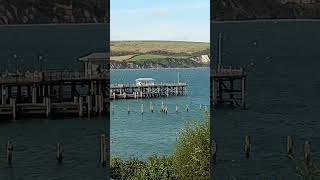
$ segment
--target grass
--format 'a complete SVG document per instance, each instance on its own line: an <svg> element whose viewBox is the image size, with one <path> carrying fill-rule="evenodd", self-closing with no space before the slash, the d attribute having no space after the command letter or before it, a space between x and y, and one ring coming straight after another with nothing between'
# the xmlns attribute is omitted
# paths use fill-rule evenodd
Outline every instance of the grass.
<svg viewBox="0 0 320 180"><path fill-rule="evenodd" d="M139 55L133 54L134 55L130 55L116 56L111 56L111 60L114 61L125 61L130 59L136 56L140 56Z"/></svg>
<svg viewBox="0 0 320 180"><path fill-rule="evenodd" d="M148 52L157 50L158 51L164 51L172 53L183 53L192 54L190 53L201 51L209 48L210 44L209 43L197 42L174 41L112 41L111 44L111 51L124 51L136 53L148 53Z"/></svg>
<svg viewBox="0 0 320 180"><path fill-rule="evenodd" d="M132 61L139 61L144 60L159 59L174 58L188 58L188 56L170 56L164 55L148 54L145 54L141 55L137 55L127 60Z"/></svg>

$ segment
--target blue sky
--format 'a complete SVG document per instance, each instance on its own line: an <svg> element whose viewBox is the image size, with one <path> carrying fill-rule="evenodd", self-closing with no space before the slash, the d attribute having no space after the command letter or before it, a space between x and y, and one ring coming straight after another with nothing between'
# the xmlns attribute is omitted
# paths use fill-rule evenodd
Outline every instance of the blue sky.
<svg viewBox="0 0 320 180"><path fill-rule="evenodd" d="M111 0L111 40L170 40L187 41L210 42L210 0Z"/></svg>

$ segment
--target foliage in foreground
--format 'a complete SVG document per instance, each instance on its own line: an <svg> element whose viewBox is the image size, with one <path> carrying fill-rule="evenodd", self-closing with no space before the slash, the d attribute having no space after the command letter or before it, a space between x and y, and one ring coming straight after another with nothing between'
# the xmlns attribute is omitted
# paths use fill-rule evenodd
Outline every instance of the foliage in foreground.
<svg viewBox="0 0 320 180"><path fill-rule="evenodd" d="M210 159L209 161L210 143L209 118L206 118L206 122L193 121L186 125L181 131L178 138L174 154L171 156L165 156L161 157L154 155L150 156L147 160L140 160L137 158L132 157L126 160L124 160L118 157L113 157L111 160L111 178L118 180L180 180L180 179L184 180L193 179L204 180L209 179Z"/></svg>

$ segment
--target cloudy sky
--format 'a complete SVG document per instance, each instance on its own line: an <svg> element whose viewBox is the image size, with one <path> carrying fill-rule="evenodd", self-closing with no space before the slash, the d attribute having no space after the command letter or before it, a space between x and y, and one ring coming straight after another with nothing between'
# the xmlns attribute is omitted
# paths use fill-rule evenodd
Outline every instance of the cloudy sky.
<svg viewBox="0 0 320 180"><path fill-rule="evenodd" d="M210 42L210 0L111 0L111 40L170 40L187 41Z"/></svg>

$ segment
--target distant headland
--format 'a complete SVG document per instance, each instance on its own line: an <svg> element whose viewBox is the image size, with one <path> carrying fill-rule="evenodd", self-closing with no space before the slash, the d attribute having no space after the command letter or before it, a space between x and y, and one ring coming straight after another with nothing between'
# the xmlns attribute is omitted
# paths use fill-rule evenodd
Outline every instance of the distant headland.
<svg viewBox="0 0 320 180"><path fill-rule="evenodd" d="M151 68L180 68L203 67L208 67L210 62L210 43L200 42L172 41L111 41L111 69L128 69Z"/></svg>

